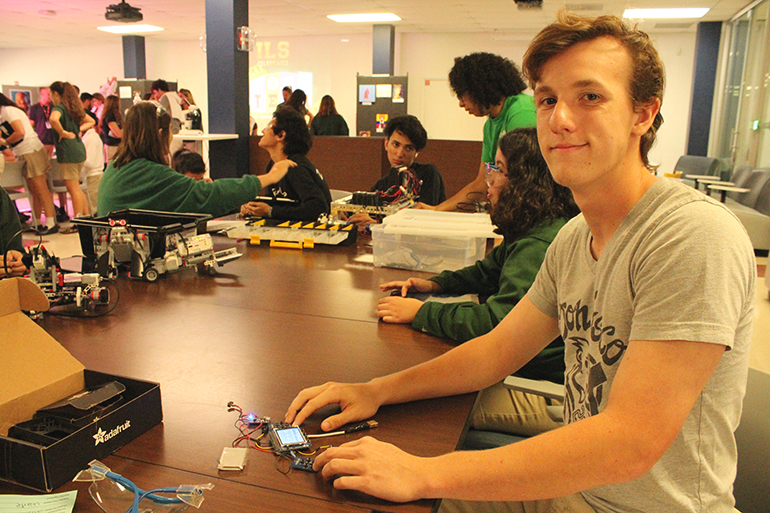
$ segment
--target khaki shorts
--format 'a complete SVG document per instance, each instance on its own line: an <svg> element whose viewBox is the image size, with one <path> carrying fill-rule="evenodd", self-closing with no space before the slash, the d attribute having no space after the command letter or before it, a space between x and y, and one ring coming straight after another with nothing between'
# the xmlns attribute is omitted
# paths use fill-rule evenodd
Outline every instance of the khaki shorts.
<svg viewBox="0 0 770 513"><path fill-rule="evenodd" d="M80 181L81 173L82 168L84 164L84 161L77 163L58 163L62 178L65 180L75 180Z"/></svg>
<svg viewBox="0 0 770 513"><path fill-rule="evenodd" d="M596 513L594 509L586 503L581 494L578 493L558 498L545 500L522 502L483 502L448 500L442 500L438 513Z"/></svg>
<svg viewBox="0 0 770 513"><path fill-rule="evenodd" d="M38 150L21 156L19 158L26 163L25 169L27 178L32 178L47 174L51 168L50 160L45 148L42 148Z"/></svg>

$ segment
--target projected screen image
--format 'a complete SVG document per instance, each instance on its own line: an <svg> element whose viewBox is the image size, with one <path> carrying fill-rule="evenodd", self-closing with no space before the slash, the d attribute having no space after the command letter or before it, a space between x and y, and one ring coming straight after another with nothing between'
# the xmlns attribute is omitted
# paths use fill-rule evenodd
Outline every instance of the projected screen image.
<svg viewBox="0 0 770 513"><path fill-rule="evenodd" d="M289 86L292 90L301 89L307 96L306 106L310 109L313 104L313 74L309 72L269 72L258 65L250 69L249 74L250 96L250 112L253 118L269 119L279 104L284 102L282 91L284 87Z"/></svg>

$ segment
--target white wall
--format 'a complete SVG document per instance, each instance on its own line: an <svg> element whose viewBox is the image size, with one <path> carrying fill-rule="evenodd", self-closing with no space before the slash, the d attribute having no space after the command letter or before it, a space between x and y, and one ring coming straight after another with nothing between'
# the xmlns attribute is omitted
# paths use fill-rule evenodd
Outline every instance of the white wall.
<svg viewBox="0 0 770 513"><path fill-rule="evenodd" d="M528 42L526 37L495 42L489 34L444 34L398 33L396 40L395 74L409 74L409 112L425 120L428 135L435 138L480 140L483 119L473 118L459 108L446 83L447 75L456 57L476 51L486 51L506 56L519 65ZM313 72L314 92L312 111L316 111L323 94L334 96L339 111L354 131L356 106L356 74L369 75L372 71L372 36L359 34L344 36L306 36L268 39L274 45L281 41L289 42L290 53L288 67L279 70L294 72ZM64 48L0 50L0 84L47 85L56 80L67 80L78 85L85 91L94 91L110 76L122 77L122 45L117 37L115 45L77 46ZM678 157L685 153L695 45L695 33L652 34L667 70L667 89L662 111L665 120L650 160L660 165L660 171L671 171ZM198 41L162 42L146 37L147 78L165 78L191 90L204 115L204 124L207 118L206 54L200 48ZM249 65L256 64L257 56L252 52ZM260 128L265 126L267 119L259 119ZM436 108L447 114L437 117ZM431 106L431 112L426 112L426 104Z"/></svg>

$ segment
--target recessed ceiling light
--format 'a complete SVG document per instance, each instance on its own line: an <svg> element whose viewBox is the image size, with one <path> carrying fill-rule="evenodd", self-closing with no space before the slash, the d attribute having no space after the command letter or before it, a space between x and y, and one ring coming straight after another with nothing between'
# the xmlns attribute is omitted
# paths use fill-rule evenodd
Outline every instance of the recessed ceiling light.
<svg viewBox="0 0 770 513"><path fill-rule="evenodd" d="M626 9L623 15L624 18L645 19L651 19L655 18L659 19L668 18L699 18L705 15L711 9L707 8L661 8L659 9Z"/></svg>
<svg viewBox="0 0 770 513"><path fill-rule="evenodd" d="M349 14L327 15L328 18L341 23L364 22L400 21L402 19L393 13L370 13L368 14Z"/></svg>
<svg viewBox="0 0 770 513"><path fill-rule="evenodd" d="M128 34L152 32L165 30L163 28L146 24L132 24L130 25L118 25L97 27L98 30L118 34Z"/></svg>

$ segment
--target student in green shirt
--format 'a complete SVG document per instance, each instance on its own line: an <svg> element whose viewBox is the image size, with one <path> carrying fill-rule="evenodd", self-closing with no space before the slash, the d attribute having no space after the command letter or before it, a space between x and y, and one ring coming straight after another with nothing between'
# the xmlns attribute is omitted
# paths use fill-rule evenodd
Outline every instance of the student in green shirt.
<svg viewBox="0 0 770 513"><path fill-rule="evenodd" d="M487 117L483 130L483 142L480 166L476 178L452 197L435 207L418 204L418 208L445 211L455 211L458 204L483 196L486 192L485 175L486 164L494 162L499 139L507 132L516 128L534 127L536 123L535 107L533 97L522 93L527 86L515 64L510 60L501 56L484 52L479 52L456 58L455 63L449 74L450 85L459 101L459 106L475 117Z"/></svg>
<svg viewBox="0 0 770 513"><path fill-rule="evenodd" d="M430 279L412 278L380 285L383 291L398 291L401 295L382 298L378 306L378 316L388 323L409 323L416 330L460 342L464 342L489 332L502 320L525 295L534 281L549 246L560 229L578 210L568 189L554 182L538 146L536 128L509 131L500 141L495 162L487 173L488 197L492 205L491 218L504 241L492 250L487 257L466 268L455 271L446 271ZM473 427L530 435L555 427L545 412L546 400L525 394L515 395L499 385L484 391L473 416ZM517 372L520 377L564 383L564 344L560 336ZM489 297L483 304L468 302L451 303L425 302L405 296L411 290L423 293L458 295L473 293ZM529 410L529 418L519 412Z"/></svg>

